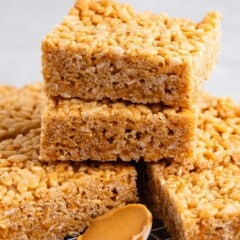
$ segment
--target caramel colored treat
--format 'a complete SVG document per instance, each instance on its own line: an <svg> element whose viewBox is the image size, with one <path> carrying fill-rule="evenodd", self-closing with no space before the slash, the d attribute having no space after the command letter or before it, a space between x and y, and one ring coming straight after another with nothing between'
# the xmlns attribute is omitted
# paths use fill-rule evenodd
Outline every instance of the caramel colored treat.
<svg viewBox="0 0 240 240"><path fill-rule="evenodd" d="M204 80L208 78L218 57L220 42L220 15L216 12L209 12L200 23L196 23L186 19L172 18L164 14L138 13L129 5L117 3L111 0L78 0L60 25L56 26L54 30L45 37L42 44L42 63L47 95L55 97L73 98L77 97L88 100L101 100L107 98L113 100L124 100L136 103L162 103L168 106L179 106L185 108L194 108L196 103L199 91L202 87Z"/></svg>
<svg viewBox="0 0 240 240"><path fill-rule="evenodd" d="M175 159L179 161L183 159L191 158L194 148L195 116L194 112L190 110L180 110L172 108L166 108L158 104L148 105L132 104L120 102L115 103L107 102L87 102L77 99L69 100L48 100L46 106L42 119L41 150L41 158L46 161L66 160L81 161L90 159L101 161L115 161L119 159L125 161L138 160L142 158L146 161L156 161L166 157Z"/></svg>
<svg viewBox="0 0 240 240"><path fill-rule="evenodd" d="M149 211L144 205L138 204L131 204L126 206L116 209L110 211L104 215L99 217L95 219L91 222L89 227L84 234L80 236L77 240L94 240L92 239L105 240L147 240L151 229L152 223L152 215Z"/></svg>
<svg viewBox="0 0 240 240"><path fill-rule="evenodd" d="M178 163L161 162L156 164L148 164L148 188L151 190L146 195L149 201L149 205L156 216L163 219L174 240L190 240L194 239L205 240L225 239L232 240L240 239L240 107L235 105L230 99L223 99L211 97L206 97L202 104L202 113L199 118L198 141L196 152L198 153L191 170L187 169Z"/></svg>
<svg viewBox="0 0 240 240"><path fill-rule="evenodd" d="M233 240L240 239L240 166L233 162L229 162L224 165L215 166L210 169L205 169L179 175L170 175L166 176L164 167L159 164L154 164L150 166L149 175L152 177L148 184L151 189L152 202L152 209L155 215L163 220L174 240L193 240L191 239L206 240L224 239Z"/></svg>
<svg viewBox="0 0 240 240"><path fill-rule="evenodd" d="M44 99L40 92L41 92L42 84L38 82L37 84L27 85L22 88L17 88L8 86L0 85L0 140L1 140L13 137L21 133L27 133L31 129L40 127L40 117L43 105Z"/></svg>
<svg viewBox="0 0 240 240"><path fill-rule="evenodd" d="M134 167L124 164L100 164L94 163L78 164L70 162L47 164L38 160L40 129L34 129L26 134L19 134L16 138L4 140L0 142L0 233L1 239L17 239L36 240L49 239L53 240L62 239L66 236L76 236L88 226L89 222L98 216L104 214L113 208L123 206L127 203L133 203L137 201L136 190L136 172Z"/></svg>

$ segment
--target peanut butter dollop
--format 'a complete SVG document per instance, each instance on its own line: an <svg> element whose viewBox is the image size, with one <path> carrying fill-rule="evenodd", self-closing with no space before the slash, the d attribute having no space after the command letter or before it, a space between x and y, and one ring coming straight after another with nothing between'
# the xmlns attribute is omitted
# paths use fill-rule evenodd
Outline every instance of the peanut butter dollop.
<svg viewBox="0 0 240 240"><path fill-rule="evenodd" d="M152 223L152 215L149 211L144 205L138 204L131 204L126 206L116 209L110 211L106 214L97 218L91 222L89 227L84 234L78 237L78 240L139 240L146 240L148 237L151 229Z"/></svg>

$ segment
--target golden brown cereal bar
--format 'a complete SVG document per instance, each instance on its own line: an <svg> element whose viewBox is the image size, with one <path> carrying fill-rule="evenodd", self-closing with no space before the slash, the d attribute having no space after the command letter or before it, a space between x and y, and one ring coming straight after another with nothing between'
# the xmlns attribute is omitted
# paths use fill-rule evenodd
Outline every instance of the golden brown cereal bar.
<svg viewBox="0 0 240 240"><path fill-rule="evenodd" d="M40 129L34 129L26 134L20 134L15 138L4 140L0 142L0 233L1 239L13 239L36 240L49 239L53 240L62 239L67 235L72 236L76 235L86 227L92 219L107 212L113 208L137 201L136 180L136 172L135 168L129 165L120 163L116 164L105 164L89 163L79 164L67 162L61 163L47 164L38 160Z"/></svg>
<svg viewBox="0 0 240 240"><path fill-rule="evenodd" d="M149 181L147 186L150 190L145 189L147 198L154 213L158 217L163 219L174 240L190 240L194 239L205 240L225 239L232 240L240 239L240 107L235 105L230 99L225 99L206 96L201 104L201 113L199 118L198 137L198 142L196 150L197 155L193 162L193 168L189 169L178 163L170 163L162 162L154 164L148 164L147 171Z"/></svg>
<svg viewBox="0 0 240 240"><path fill-rule="evenodd" d="M208 240L224 239L233 240L240 239L240 165L230 161L224 165L220 164L209 169L205 169L182 174L178 176L173 174L166 176L165 171L165 167L160 164L153 164L149 167L148 174L150 175L149 188L152 190L148 193L152 199L150 206L155 215L163 220L174 240L193 240L191 239Z"/></svg>
<svg viewBox="0 0 240 240"><path fill-rule="evenodd" d="M137 161L142 158L146 161L157 161L163 158L173 158L180 162L183 159L191 159L194 148L194 141L196 122L196 114L190 110L180 110L172 108L166 108L159 104L146 105L118 102L114 103L105 101L105 103L93 101L88 102L78 99L73 99L69 100L48 100L46 106L42 119L41 148L40 154L42 159L47 161L66 160L82 161L90 159L101 161L115 161L119 159L126 161L135 160Z"/></svg>
<svg viewBox="0 0 240 240"><path fill-rule="evenodd" d="M179 106L185 108L194 108L196 103L199 92L205 79L209 78L210 74L217 59L220 43L220 15L216 12L209 12L200 23L196 23L186 19L172 18L164 14L138 13L129 5L117 3L111 0L78 0L60 25L56 26L54 30L45 37L42 44L42 63L47 95L55 97L73 98L77 97L89 100L101 100L107 98L114 100L124 100L136 103L160 103L170 106Z"/></svg>
<svg viewBox="0 0 240 240"><path fill-rule="evenodd" d="M27 85L21 88L17 88L3 85L0 85L0 140L13 137L21 133L26 133L31 129L40 127L40 117L43 106L44 98L41 94L42 83Z"/></svg>

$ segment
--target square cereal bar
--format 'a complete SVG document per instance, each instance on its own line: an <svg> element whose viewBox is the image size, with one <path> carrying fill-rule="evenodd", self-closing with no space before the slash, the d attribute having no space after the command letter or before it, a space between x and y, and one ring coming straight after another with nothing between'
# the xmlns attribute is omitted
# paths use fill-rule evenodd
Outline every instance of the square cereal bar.
<svg viewBox="0 0 240 240"><path fill-rule="evenodd" d="M124 100L136 103L160 103L170 106L179 106L185 108L193 108L196 103L198 94L205 79L209 78L210 74L217 59L220 43L220 15L216 12L211 12L206 15L201 22L197 23L186 19L172 18L164 14L138 13L129 5L117 3L111 0L78 0L60 25L56 26L54 30L45 37L42 44L42 63L47 95L55 97L73 98L77 97L88 100L101 100L107 98L114 100Z"/></svg>
<svg viewBox="0 0 240 240"><path fill-rule="evenodd" d="M48 161L64 160L82 161L87 159L102 161L115 161L119 159L124 161L139 160L142 158L146 161L157 161L163 158L172 158L180 161L183 159L191 159L194 148L194 140L196 125L196 114L191 110L182 110L171 108L167 108L159 104L144 105L119 102L114 103L109 101L101 102L92 101L88 102L79 99L63 100L53 100L49 99L46 104L45 110L42 117L41 148L40 153L42 159Z"/></svg>
<svg viewBox="0 0 240 240"><path fill-rule="evenodd" d="M79 164L71 162L62 162L50 164L44 163L38 160L40 129L34 129L26 134L19 134L15 138L3 140L0 144L0 239L8 239L41 240L39 239L63 240L65 236L76 236L79 232L84 230L91 220L98 216L103 214L113 208L127 204L137 202L136 177L136 172L135 168L129 165L121 163L115 164L105 164L89 163Z"/></svg>
<svg viewBox="0 0 240 240"><path fill-rule="evenodd" d="M199 123L197 147L196 149L197 155L193 162L193 168L188 169L183 165L178 163L162 162L154 164L148 164L145 173L146 178L142 179L142 182L149 182L145 186L145 195L148 200L149 205L156 216L163 219L174 240L190 240L194 239L205 240L225 239L232 240L240 239L240 107L235 105L230 99L225 99L210 97L206 97L201 106L202 110Z"/></svg>
<svg viewBox="0 0 240 240"><path fill-rule="evenodd" d="M148 194L153 198L149 203L155 215L163 220L171 235L174 240L191 240L195 239L202 240L211 240L222 239L233 240L240 239L240 165L230 161L223 165L220 164L209 169L194 171L180 175L164 175L165 167L160 164L154 164L150 167L149 174L151 178L148 186L151 190Z"/></svg>
<svg viewBox="0 0 240 240"><path fill-rule="evenodd" d="M31 129L40 127L40 117L42 110L44 101L44 97L41 95L42 83L27 85L21 88L17 88L3 85L0 85L0 140L1 140L13 137L21 133L26 133Z"/></svg>

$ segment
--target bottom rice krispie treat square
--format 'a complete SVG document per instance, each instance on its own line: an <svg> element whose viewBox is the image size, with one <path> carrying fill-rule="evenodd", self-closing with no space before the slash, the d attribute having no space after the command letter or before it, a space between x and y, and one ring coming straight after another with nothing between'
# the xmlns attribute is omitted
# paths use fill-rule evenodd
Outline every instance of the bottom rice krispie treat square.
<svg viewBox="0 0 240 240"><path fill-rule="evenodd" d="M120 163L116 164L78 163L62 162L50 164L44 163L38 160L40 129L33 129L28 134L19 134L16 138L4 140L0 144L0 233L1 239L13 239L36 240L49 239L53 240L62 239L66 236L76 236L79 232L84 230L92 219L107 212L111 209L130 203L134 203L138 201L136 186L136 172L135 168L129 165Z"/></svg>
<svg viewBox="0 0 240 240"><path fill-rule="evenodd" d="M179 163L164 162L148 164L145 173L148 179L144 193L151 209L156 216L163 219L174 240L190 240L194 239L205 240L213 240L220 239L233 240L240 239L240 107L235 105L230 99L225 99L210 97L205 97L201 105L201 111L202 113L199 117L197 152L197 156L191 169L187 168ZM146 177L142 180L146 183Z"/></svg>

